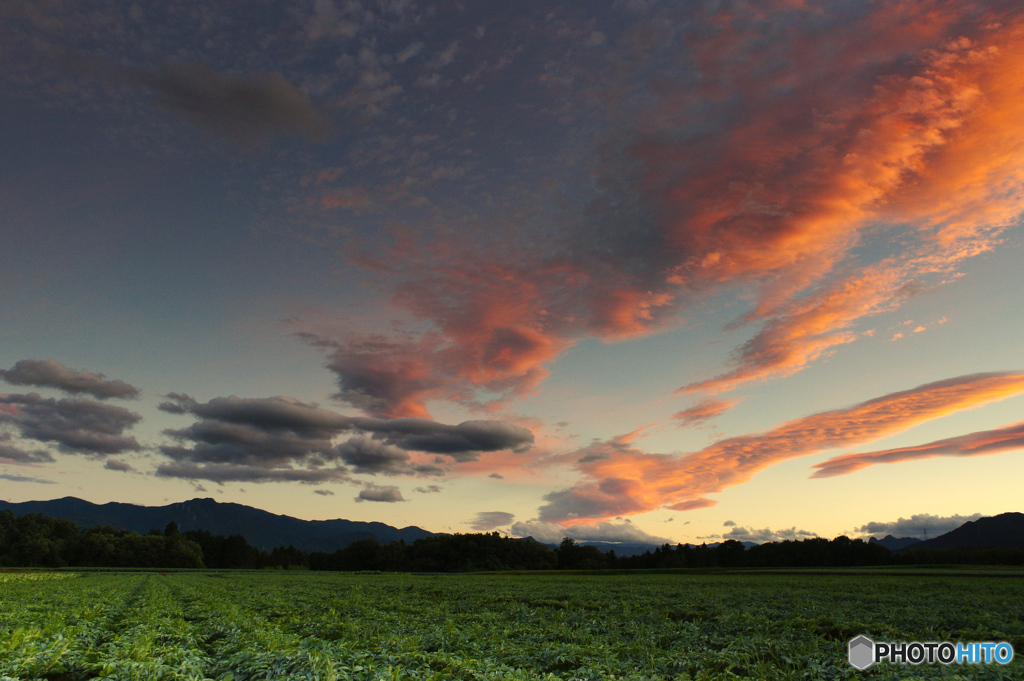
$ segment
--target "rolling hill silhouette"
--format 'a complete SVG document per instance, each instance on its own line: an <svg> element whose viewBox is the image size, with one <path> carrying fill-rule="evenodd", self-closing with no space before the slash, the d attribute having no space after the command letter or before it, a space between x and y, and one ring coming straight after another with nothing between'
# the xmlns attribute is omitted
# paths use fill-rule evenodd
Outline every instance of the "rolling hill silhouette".
<svg viewBox="0 0 1024 681"><path fill-rule="evenodd" d="M905 547L910 550L925 549L942 549L975 546L985 546L1007 548L1017 548L1024 547L1024 513L1010 512L990 517L984 517L974 521L970 521L951 531L934 538Z"/></svg>
<svg viewBox="0 0 1024 681"><path fill-rule="evenodd" d="M164 506L153 507L114 502L98 505L72 496L53 500L12 503L0 501L0 510L9 509L17 516L35 513L74 521L84 528L102 524L143 534L153 529L163 530L171 521L175 522L181 531L204 530L221 535L242 535L249 544L262 550L291 545L308 552L320 551L333 552L357 540L372 537L385 544L402 539L408 543L436 534L414 526L399 529L380 522L364 522L341 519L325 520L305 520L277 514L235 503L219 503L210 498L197 498Z"/></svg>

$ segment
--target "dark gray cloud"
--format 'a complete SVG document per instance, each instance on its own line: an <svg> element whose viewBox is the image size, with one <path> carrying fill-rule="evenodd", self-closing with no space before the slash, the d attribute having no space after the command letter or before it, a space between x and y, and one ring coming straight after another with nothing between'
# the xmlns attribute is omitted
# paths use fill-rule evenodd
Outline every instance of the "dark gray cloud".
<svg viewBox="0 0 1024 681"><path fill-rule="evenodd" d="M558 524L538 521L515 522L510 529L512 535L520 537L532 536L539 541L547 543L559 543L565 536L582 541L596 541L658 544L671 543L668 539L652 535L636 527L627 520L616 522L602 522L591 525L578 525L566 528Z"/></svg>
<svg viewBox="0 0 1024 681"><path fill-rule="evenodd" d="M443 468L434 464L412 462L409 453L396 446L368 436L357 436L335 447L339 457L357 473L395 475L441 476L446 472Z"/></svg>
<svg viewBox="0 0 1024 681"><path fill-rule="evenodd" d="M308 98L278 73L270 73L246 76L234 76L217 73L200 64L168 64L160 74L138 72L137 81L162 95L161 104L202 127L245 144L264 144L277 134L298 135L314 141L325 141L331 134L332 126L329 119L318 110Z"/></svg>
<svg viewBox="0 0 1024 681"><path fill-rule="evenodd" d="M187 409L178 404L173 402L166 401L160 403L157 408L162 411L173 414L179 415L188 413Z"/></svg>
<svg viewBox="0 0 1024 681"><path fill-rule="evenodd" d="M404 449L448 455L458 461L476 460L480 452L510 450L519 453L526 451L533 445L534 435L527 429L507 422L495 421L467 421L454 426L442 424L425 419L412 418L380 419L361 418L353 420L356 426Z"/></svg>
<svg viewBox="0 0 1024 681"><path fill-rule="evenodd" d="M172 401L161 402L158 406L158 410L173 414L188 414L191 406L197 404L196 400L187 394L172 393L164 395Z"/></svg>
<svg viewBox="0 0 1024 681"><path fill-rule="evenodd" d="M878 537L889 535L900 537L909 537L924 538L925 534L929 537L933 538L957 528L967 522L974 521L984 517L980 512L968 516L963 515L939 516L928 514L916 514L908 518L900 517L897 521L881 522L870 522L859 527L854 531Z"/></svg>
<svg viewBox="0 0 1024 681"><path fill-rule="evenodd" d="M163 432L178 441L180 445L161 446L160 450L167 456L177 460L188 460L205 463L239 463L253 465L283 464L300 459L311 459L315 456L325 459L336 458L329 438L304 437L289 431L267 431L251 426L203 420L182 429L168 429Z"/></svg>
<svg viewBox="0 0 1024 681"><path fill-rule="evenodd" d="M348 465L353 467L354 472L360 473L396 475L409 472L410 455L405 451L393 445L365 436L357 436L337 446L336 450L343 461Z"/></svg>
<svg viewBox="0 0 1024 681"><path fill-rule="evenodd" d="M12 482L28 482L42 484L56 484L54 481L24 476L4 474L0 474L0 479L6 480Z"/></svg>
<svg viewBox="0 0 1024 681"><path fill-rule="evenodd" d="M314 493L322 496L333 496L336 494L332 490L324 489L318 489L313 491Z"/></svg>
<svg viewBox="0 0 1024 681"><path fill-rule="evenodd" d="M75 371L54 360L28 360L19 360L10 370L0 370L0 378L13 385L55 388L73 394L87 393L99 399L116 398L137 398L141 395L139 389L121 380L107 380L103 374L85 370Z"/></svg>
<svg viewBox="0 0 1024 681"><path fill-rule="evenodd" d="M496 473L492 473L487 477L491 478L500 480L505 478L504 477L504 476L500 474L495 472Z"/></svg>
<svg viewBox="0 0 1024 681"><path fill-rule="evenodd" d="M104 468L108 470L123 472L132 472L136 469L128 463L119 460L109 459L104 463Z"/></svg>
<svg viewBox="0 0 1024 681"><path fill-rule="evenodd" d="M198 126L246 147L262 146L279 134L299 136L317 142L325 142L331 137L333 127L329 118L314 105L309 98L278 73L266 73L240 76L218 73L201 64L189 63L168 63L159 71L153 72L142 69L118 67L98 59L66 60L70 68L82 74L144 88L158 94L157 103Z"/></svg>
<svg viewBox="0 0 1024 681"><path fill-rule="evenodd" d="M328 438L348 428L351 422L350 418L292 398L280 396L267 398L242 398L235 396L213 398L205 403L199 403L189 396L170 392L168 396L176 407L206 420L248 426L265 431L288 431L304 437Z"/></svg>
<svg viewBox="0 0 1024 681"><path fill-rule="evenodd" d="M60 452L101 456L141 450L142 446L132 437L125 435L125 430L132 427L141 420L141 416L122 407L106 404L83 398L66 398L58 400L51 398L42 398L38 393L0 395L0 404L12 405L15 409L0 411L0 425L6 424L17 429L22 438L49 443L57 443Z"/></svg>
<svg viewBox="0 0 1024 681"><path fill-rule="evenodd" d="M0 435L0 459L11 463L22 464L51 463L55 461L51 454L45 450L38 450L28 451L10 444L11 436L7 432Z"/></svg>
<svg viewBox="0 0 1024 681"><path fill-rule="evenodd" d="M319 482L347 479L347 472L341 467L326 467L327 462L338 459L331 440L345 424L345 417L300 401L283 397L248 399L233 396L216 398L205 403L199 403L187 395L173 393L166 395L172 400L164 410L175 413L178 408L201 419L186 428L164 430L165 434L175 439L178 444L161 446L159 451L176 462L159 466L157 475L209 480L220 483L230 481L255 482L278 481Z"/></svg>
<svg viewBox="0 0 1024 681"><path fill-rule="evenodd" d="M340 468L299 469L288 467L263 467L251 465L219 464L215 463L202 465L190 462L176 462L158 466L156 475L160 477L170 477L194 480L206 480L221 484L228 482L297 482L313 484L348 480L347 472Z"/></svg>
<svg viewBox="0 0 1024 681"><path fill-rule="evenodd" d="M406 501L403 496L399 488L395 486L382 486L370 485L363 489L355 499L358 502L368 501L392 503Z"/></svg>
<svg viewBox="0 0 1024 681"><path fill-rule="evenodd" d="M496 511L491 511L487 512L478 512L475 518L469 522L472 529L483 532L489 531L493 529L511 524L515 517L512 513Z"/></svg>
<svg viewBox="0 0 1024 681"><path fill-rule="evenodd" d="M420 493L439 493L444 489L439 485L430 485L423 487L418 487L414 488L414 491Z"/></svg>
<svg viewBox="0 0 1024 681"><path fill-rule="evenodd" d="M532 444L533 434L525 428L498 421L470 421L453 426L416 418L393 419L349 417L288 397L257 398L219 397L202 404L187 395L171 393L161 409L171 413L188 413L200 419L186 428L163 431L178 443L159 447L162 453L176 462L205 465L201 472L218 480L242 474L232 467L256 467L253 479L268 479L268 470L281 470L284 479L292 479L295 466L313 471L330 463L351 465L357 473L393 475L438 476L446 472L440 465L414 462L408 451L422 451L445 455L457 461L475 460L480 452L507 449L521 451ZM163 475L181 472L191 475L197 468L166 466ZM338 445L331 444L334 437L352 432L355 436Z"/></svg>
<svg viewBox="0 0 1024 681"><path fill-rule="evenodd" d="M817 533L795 528L774 531L769 528L757 529L750 529L739 526L732 526L729 531L721 535L722 541L731 540L760 543L784 541L786 540L795 541L807 538L818 537ZM719 538L715 536L710 538Z"/></svg>

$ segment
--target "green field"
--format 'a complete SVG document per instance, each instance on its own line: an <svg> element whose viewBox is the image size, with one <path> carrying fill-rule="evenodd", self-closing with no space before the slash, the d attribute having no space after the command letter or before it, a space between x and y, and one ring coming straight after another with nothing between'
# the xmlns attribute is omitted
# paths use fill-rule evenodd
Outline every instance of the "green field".
<svg viewBox="0 0 1024 681"><path fill-rule="evenodd" d="M860 673L846 663L846 641L862 632L877 640L1011 641L1016 651L1024 651L1024 591L1020 577L775 574L481 575L432 575L272 572L94 573L0 573L0 679L21 679L315 679L1023 679L1024 665L1019 656L1009 665L879 665Z"/></svg>

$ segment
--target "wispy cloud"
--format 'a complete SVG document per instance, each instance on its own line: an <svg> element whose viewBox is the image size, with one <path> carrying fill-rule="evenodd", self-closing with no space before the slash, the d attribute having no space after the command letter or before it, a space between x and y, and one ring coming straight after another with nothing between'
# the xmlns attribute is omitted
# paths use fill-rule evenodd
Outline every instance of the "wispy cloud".
<svg viewBox="0 0 1024 681"><path fill-rule="evenodd" d="M710 505L704 495L746 482L758 472L780 461L879 439L936 418L1024 392L1024 373L1005 372L967 375L926 384L847 407L793 420L766 432L724 439L690 455L651 454L619 441L601 442L580 450L576 468L585 476L579 485L547 494L539 513L540 520L570 525L583 521L646 512L665 506L679 511Z"/></svg>
<svg viewBox="0 0 1024 681"><path fill-rule="evenodd" d="M993 454L1018 449L1024 449L1024 420L1001 428L975 432L960 436L938 440L920 445L868 452L843 455L815 465L818 470L811 476L815 478L823 478L849 474L872 465L911 461L943 456L963 457Z"/></svg>
<svg viewBox="0 0 1024 681"><path fill-rule="evenodd" d="M52 484L56 484L54 481L43 479L17 475L0 474L0 479L6 480L10 482L23 483Z"/></svg>
<svg viewBox="0 0 1024 681"><path fill-rule="evenodd" d="M318 468L297 468L287 465L245 465L217 462L198 464L186 460L159 465L155 474L159 477L182 478L189 480L206 480L220 484L231 482L252 482L256 483L275 482L296 482L314 484L351 481L350 477L344 469L328 467Z"/></svg>

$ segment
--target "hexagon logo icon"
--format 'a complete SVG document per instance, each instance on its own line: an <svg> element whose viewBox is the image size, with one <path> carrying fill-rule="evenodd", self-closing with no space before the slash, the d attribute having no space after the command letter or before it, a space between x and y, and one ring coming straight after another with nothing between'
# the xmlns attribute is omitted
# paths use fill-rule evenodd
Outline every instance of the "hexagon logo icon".
<svg viewBox="0 0 1024 681"><path fill-rule="evenodd" d="M874 642L863 634L849 641L848 648L848 659L850 664L858 670L863 670L874 664Z"/></svg>

